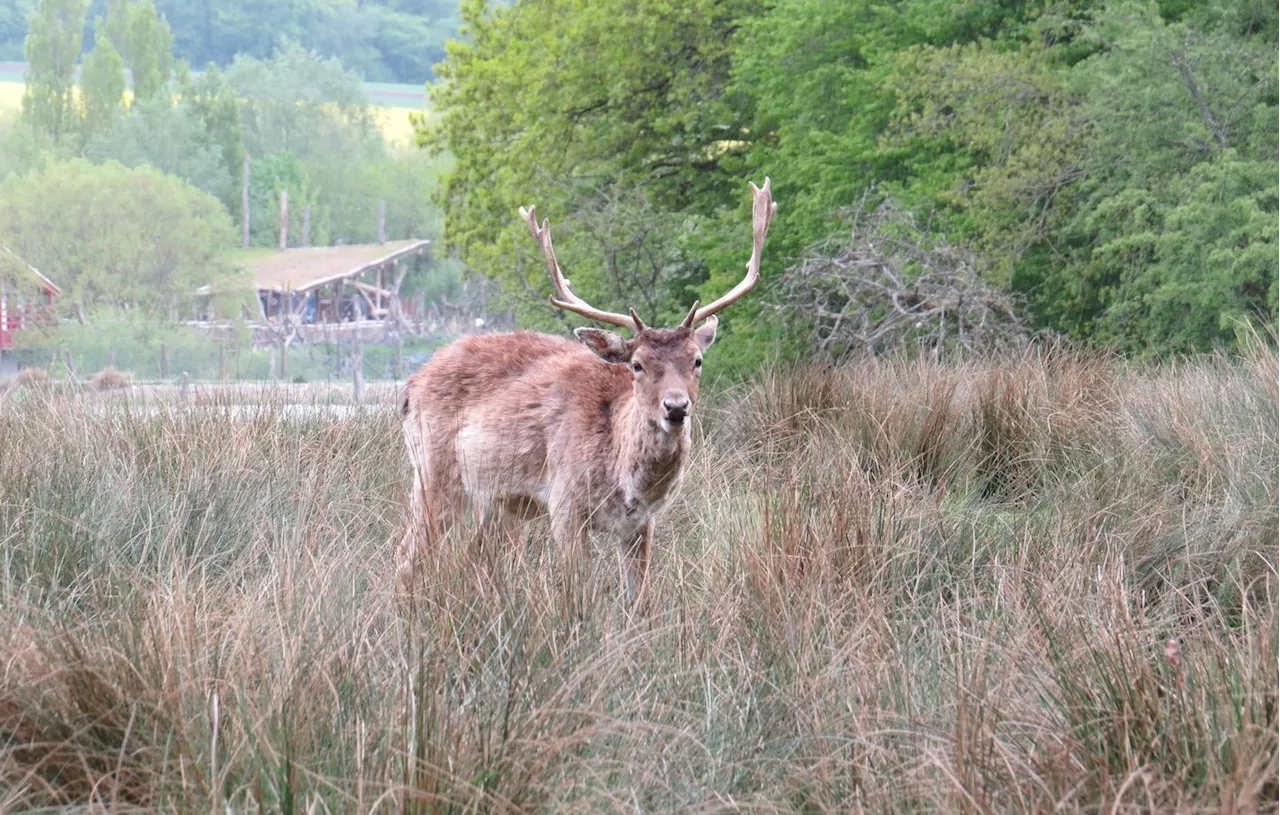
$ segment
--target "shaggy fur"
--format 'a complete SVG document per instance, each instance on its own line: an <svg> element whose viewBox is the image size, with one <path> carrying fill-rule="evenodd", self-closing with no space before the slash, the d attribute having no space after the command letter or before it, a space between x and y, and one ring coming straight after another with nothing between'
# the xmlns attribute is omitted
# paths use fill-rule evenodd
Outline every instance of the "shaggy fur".
<svg viewBox="0 0 1280 815"><path fill-rule="evenodd" d="M654 520L678 488L690 443L688 414L696 398L702 353L715 338L715 318L699 328L646 329L629 340L601 329L579 329L580 343L544 334L525 332L466 337L443 349L409 379L401 407L403 429L415 470L411 525L400 548L401 584L411 580L420 554L470 508L487 531L542 509L550 513L553 537L564 553L576 552L588 531L606 535L618 545L629 602L637 597L647 569ZM671 406L687 403L684 421Z"/></svg>

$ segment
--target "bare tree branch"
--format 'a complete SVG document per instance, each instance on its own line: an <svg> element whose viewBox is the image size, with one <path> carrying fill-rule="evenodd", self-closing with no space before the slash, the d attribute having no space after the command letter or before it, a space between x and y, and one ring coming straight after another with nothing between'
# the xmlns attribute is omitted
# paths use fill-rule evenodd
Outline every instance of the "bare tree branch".
<svg viewBox="0 0 1280 815"><path fill-rule="evenodd" d="M1024 345L1030 336L1011 296L981 278L971 252L948 244L944 237L917 226L913 216L888 200L871 209L865 199L848 213L850 229L815 246L805 258L782 274L777 286L778 306L809 322L813 346L832 358L865 352L882 353L916 347L948 352L985 353Z"/></svg>

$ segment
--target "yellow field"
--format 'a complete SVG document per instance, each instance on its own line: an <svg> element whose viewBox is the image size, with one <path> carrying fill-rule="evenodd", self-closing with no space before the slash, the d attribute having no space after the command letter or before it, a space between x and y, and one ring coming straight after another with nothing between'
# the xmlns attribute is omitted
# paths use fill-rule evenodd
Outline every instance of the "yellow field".
<svg viewBox="0 0 1280 815"><path fill-rule="evenodd" d="M0 112L13 108L20 107L24 89L23 83L17 82L8 82L0 81Z"/></svg>
<svg viewBox="0 0 1280 815"><path fill-rule="evenodd" d="M374 107L373 110L377 118L378 125L388 143L405 145L412 144L413 129L409 119L409 114L415 111L407 108ZM0 112L20 107L24 89L23 82L0 81Z"/></svg>
<svg viewBox="0 0 1280 815"><path fill-rule="evenodd" d="M388 142L392 144L408 145L412 144L414 130L408 116L416 111L407 108L373 107L379 128Z"/></svg>

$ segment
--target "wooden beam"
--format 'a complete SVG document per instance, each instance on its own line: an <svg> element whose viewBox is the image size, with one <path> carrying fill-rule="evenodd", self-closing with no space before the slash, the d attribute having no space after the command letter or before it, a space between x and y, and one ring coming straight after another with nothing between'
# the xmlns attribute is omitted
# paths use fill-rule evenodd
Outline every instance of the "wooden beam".
<svg viewBox="0 0 1280 815"><path fill-rule="evenodd" d="M368 303L370 313L375 316L384 317L387 315L387 309L379 307L374 301L365 289L372 289L373 287L358 283L353 283L363 298Z"/></svg>
<svg viewBox="0 0 1280 815"><path fill-rule="evenodd" d="M388 297L392 295L391 291L381 287L372 285L358 281L352 281L351 285L361 291L370 295Z"/></svg>

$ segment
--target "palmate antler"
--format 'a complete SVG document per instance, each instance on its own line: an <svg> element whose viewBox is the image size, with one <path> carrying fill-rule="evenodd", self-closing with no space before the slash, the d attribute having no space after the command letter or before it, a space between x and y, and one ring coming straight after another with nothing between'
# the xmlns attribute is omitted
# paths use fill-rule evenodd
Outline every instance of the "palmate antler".
<svg viewBox="0 0 1280 815"><path fill-rule="evenodd" d="M638 333L647 328L632 307L627 315L599 310L580 298L571 291L569 281L563 276L554 252L548 220L544 219L540 227L536 218L535 206L531 206L527 210L521 206L519 210L520 216L528 225L535 239L542 249L548 264L555 292L550 299L551 303L559 308L574 312L599 322L632 329Z"/></svg>
<svg viewBox="0 0 1280 815"><path fill-rule="evenodd" d="M757 187L753 182L749 182L753 195L753 247L751 256L747 264L747 273L744 279L726 294L709 304L700 308L696 300L682 324L683 327L691 327L714 315L741 298L758 284L762 251L769 227L777 208L771 197L771 179L766 177L763 187Z"/></svg>
<svg viewBox="0 0 1280 815"><path fill-rule="evenodd" d="M603 323L632 329L638 333L647 328L634 309L630 307L628 315L600 310L580 298L571 291L569 282L563 275L555 256L548 222L545 218L540 227L537 221L534 205L526 209L522 207L518 211L542 249L548 263L555 292L550 299L553 305ZM767 176L762 188L750 183L753 196L753 247L745 278L725 295L702 308L697 300L680 326L691 327L709 318L741 298L758 284L762 251L769 227L777 208L771 197L771 181Z"/></svg>

